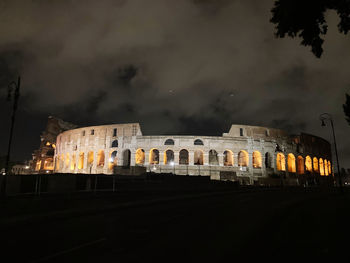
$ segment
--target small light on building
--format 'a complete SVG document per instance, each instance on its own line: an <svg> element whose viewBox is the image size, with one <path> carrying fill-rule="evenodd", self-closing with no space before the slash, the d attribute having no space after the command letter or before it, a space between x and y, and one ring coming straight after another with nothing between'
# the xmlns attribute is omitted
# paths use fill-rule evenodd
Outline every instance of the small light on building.
<svg viewBox="0 0 350 263"><path fill-rule="evenodd" d="M48 169L46 172L47 173L49 173Z"/></svg>
<svg viewBox="0 0 350 263"><path fill-rule="evenodd" d="M25 169L29 169L29 166L25 166Z"/></svg>
<svg viewBox="0 0 350 263"><path fill-rule="evenodd" d="M170 162L170 165L174 166L176 164L173 162L174 161Z"/></svg>

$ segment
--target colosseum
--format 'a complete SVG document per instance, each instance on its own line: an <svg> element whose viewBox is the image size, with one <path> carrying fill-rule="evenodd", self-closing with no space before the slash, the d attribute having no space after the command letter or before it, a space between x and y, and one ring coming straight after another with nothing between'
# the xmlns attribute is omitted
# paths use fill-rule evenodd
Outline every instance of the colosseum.
<svg viewBox="0 0 350 263"><path fill-rule="evenodd" d="M229 131L221 136L184 136L180 135L156 136L143 136L139 123L128 123L86 127L69 129L58 134L55 144L51 142L55 155L49 160L44 160L45 165L37 164L36 170L43 168L58 173L105 174L138 174L146 172L163 173L170 173L180 175L203 175L215 180L238 180L245 177L251 184L259 178L278 176L289 177L295 175L327 176L332 174L331 148L329 142L319 137L303 133L296 135L290 135L285 131L278 129L254 126L238 125L232 125ZM44 143L50 146L50 142Z"/></svg>

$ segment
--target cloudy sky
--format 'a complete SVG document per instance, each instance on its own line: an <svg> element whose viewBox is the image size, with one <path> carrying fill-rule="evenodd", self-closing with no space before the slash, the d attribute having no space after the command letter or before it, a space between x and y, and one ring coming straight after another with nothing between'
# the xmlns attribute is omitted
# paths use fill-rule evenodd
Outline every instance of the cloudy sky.
<svg viewBox="0 0 350 263"><path fill-rule="evenodd" d="M1 119L0 142L0 155L6 154L10 120L11 104L6 101L7 85L20 74L22 82L20 103L14 137L13 157L18 160L30 159L32 151L39 146L41 132L45 127L47 116L52 115L79 125L89 125L128 122L140 122L144 134L191 134L218 135L228 131L231 123L258 125L286 129L292 133L307 132L331 140L331 128L320 126L319 115L324 112L331 113L334 118L341 165L350 168L350 127L345 121L342 105L345 101L345 92L350 93L350 37L339 34L336 27L338 19L334 13L327 13L329 31L325 40L324 53L321 59L315 58L310 49L299 44L299 39L275 39L274 34L274 25L269 22L274 0L113 0L108 1L40 0L0 0L0 115Z"/></svg>

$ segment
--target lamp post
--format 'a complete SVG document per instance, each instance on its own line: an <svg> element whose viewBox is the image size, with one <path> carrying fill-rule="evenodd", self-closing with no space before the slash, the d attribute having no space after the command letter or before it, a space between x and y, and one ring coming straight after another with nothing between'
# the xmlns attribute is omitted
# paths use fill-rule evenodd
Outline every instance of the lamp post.
<svg viewBox="0 0 350 263"><path fill-rule="evenodd" d="M319 118L320 118L321 122L321 126L326 126L325 121L325 120L329 120L331 124L332 132L333 136L334 146L336 157L337 162L338 176L338 183L340 188L342 188L341 174L338 156L337 150L336 139L334 128L333 120L332 116L328 113L325 113L321 114Z"/></svg>

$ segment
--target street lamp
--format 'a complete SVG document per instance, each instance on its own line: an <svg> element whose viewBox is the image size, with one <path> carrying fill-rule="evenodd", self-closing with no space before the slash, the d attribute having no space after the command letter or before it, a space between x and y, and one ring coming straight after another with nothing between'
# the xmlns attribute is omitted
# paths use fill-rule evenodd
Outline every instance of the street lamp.
<svg viewBox="0 0 350 263"><path fill-rule="evenodd" d="M336 143L336 138L334 128L333 120L332 116L328 113L324 113L322 114L321 114L319 118L320 118L321 122L321 126L326 126L326 125L325 121L328 120L330 121L332 130L334 145L335 152L336 156L337 163L338 177L338 182L340 189L342 186L341 175L339 162Z"/></svg>

